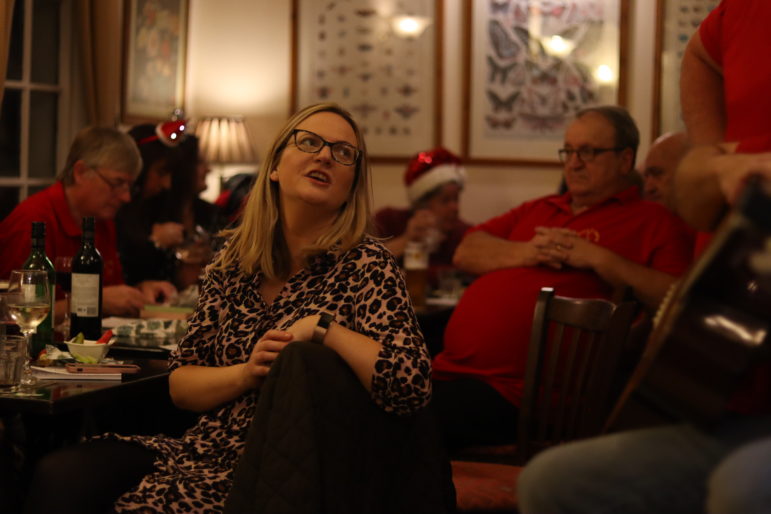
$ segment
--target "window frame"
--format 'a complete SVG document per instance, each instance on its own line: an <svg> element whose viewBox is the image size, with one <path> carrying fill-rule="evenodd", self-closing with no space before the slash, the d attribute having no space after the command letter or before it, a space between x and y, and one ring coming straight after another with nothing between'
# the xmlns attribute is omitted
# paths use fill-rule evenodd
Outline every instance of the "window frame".
<svg viewBox="0 0 771 514"><path fill-rule="evenodd" d="M0 178L0 187L18 187L18 204L30 196L30 189L49 186L55 182L58 168L65 158L70 136L71 103L70 99L71 81L71 24L72 16L70 0L59 0L59 71L58 84L45 84L32 81L32 34L35 0L16 0L16 8L23 4L24 9L22 55L22 80L10 80L6 78L4 86L6 94L9 90L21 91L20 122L20 148L18 176ZM30 176L29 155L31 145L30 122L31 98L33 92L48 92L58 94L57 105L56 150L54 175L50 178L34 177Z"/></svg>

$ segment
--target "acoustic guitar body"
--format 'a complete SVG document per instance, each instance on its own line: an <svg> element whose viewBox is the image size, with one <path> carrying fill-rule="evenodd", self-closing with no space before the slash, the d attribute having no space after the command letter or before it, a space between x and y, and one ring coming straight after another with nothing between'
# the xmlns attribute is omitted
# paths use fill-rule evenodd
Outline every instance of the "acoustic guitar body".
<svg viewBox="0 0 771 514"><path fill-rule="evenodd" d="M663 303L642 357L610 418L607 428L617 430L681 421L707 426L721 418L727 403L754 365L768 359L771 327L771 189L758 182L753 182L746 189L741 199L719 227L706 250Z"/></svg>

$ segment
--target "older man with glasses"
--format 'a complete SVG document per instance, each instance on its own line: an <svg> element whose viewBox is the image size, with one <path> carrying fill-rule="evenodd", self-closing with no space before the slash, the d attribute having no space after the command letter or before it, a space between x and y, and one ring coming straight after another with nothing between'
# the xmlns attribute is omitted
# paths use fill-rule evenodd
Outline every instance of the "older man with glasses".
<svg viewBox="0 0 771 514"><path fill-rule="evenodd" d="M149 281L131 287L124 284L116 243L116 233L113 219L121 206L130 200L131 188L140 168L141 160L134 141L126 134L111 128L87 127L79 132L72 144L66 162L55 184L29 197L15 208L0 224L0 278L7 277L11 270L21 266L30 253L30 230L32 221L41 221L46 223L46 253L53 262L57 256L74 256L80 246L82 217L92 216L96 218L96 245L103 258L103 311L104 315L135 316L145 304L152 303L176 292L172 284L165 282ZM63 301L58 301L55 309L57 318L62 318L66 307Z"/></svg>
<svg viewBox="0 0 771 514"><path fill-rule="evenodd" d="M629 114L620 107L602 106L581 110L567 128L559 157L563 164L567 193L529 201L468 231L454 255L454 264L464 271L479 275L465 292L446 327L443 351L434 358L434 404L450 449L472 444L496 444L511 441L515 434L534 304L541 287L553 287L557 294L570 297L609 298L617 291L629 288L644 305L654 310L675 278L691 263L691 238L683 222L659 204L643 200L631 180L640 132Z"/></svg>

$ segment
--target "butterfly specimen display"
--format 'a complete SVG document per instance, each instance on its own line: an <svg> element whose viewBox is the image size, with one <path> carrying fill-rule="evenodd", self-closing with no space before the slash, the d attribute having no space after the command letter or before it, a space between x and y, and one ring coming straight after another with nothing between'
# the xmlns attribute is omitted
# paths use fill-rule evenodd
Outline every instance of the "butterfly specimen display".
<svg viewBox="0 0 771 514"><path fill-rule="evenodd" d="M526 136L561 137L567 122L577 110L602 101L613 103L616 98L601 98L601 84L595 77L594 69L605 59L614 64L611 58L618 55L618 42L610 53L603 46L607 44L613 9L618 9L618 0L478 0L485 5L481 21L476 21L480 30L484 30L481 48L473 53L483 58L486 71L475 92L484 108L478 114L486 133L516 137Z"/></svg>
<svg viewBox="0 0 771 514"><path fill-rule="evenodd" d="M313 0L298 0L296 13L295 42L298 48L297 75L297 107L321 101L337 102L353 114L367 136L367 146L372 154L390 156L410 155L434 144L435 93L437 89L436 35L433 20L422 34L406 37L399 35L394 28L393 15L401 12L434 20L437 0L339 0L332 2Z"/></svg>

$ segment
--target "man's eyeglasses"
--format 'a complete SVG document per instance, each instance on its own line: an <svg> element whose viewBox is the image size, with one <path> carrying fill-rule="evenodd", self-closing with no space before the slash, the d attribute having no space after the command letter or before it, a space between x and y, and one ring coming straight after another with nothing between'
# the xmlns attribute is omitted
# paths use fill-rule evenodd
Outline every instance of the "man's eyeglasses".
<svg viewBox="0 0 771 514"><path fill-rule="evenodd" d="M95 168L91 168L93 172L102 179L110 188L114 192L124 192L122 191L130 192L131 188L133 182L125 180L111 180L106 177Z"/></svg>
<svg viewBox="0 0 771 514"><path fill-rule="evenodd" d="M332 158L337 162L343 165L348 166L354 165L358 160L360 152L357 148L349 143L342 141L332 143L327 141L317 134L303 129L295 129L292 133L295 146L303 152L317 154L326 146L330 147Z"/></svg>
<svg viewBox="0 0 771 514"><path fill-rule="evenodd" d="M592 162L598 154L611 151L616 152L623 150L623 147L603 148L595 148L587 146L583 146L577 149L567 148L562 148L558 150L559 161L564 164L569 161L572 155L576 154L581 161L585 163Z"/></svg>

